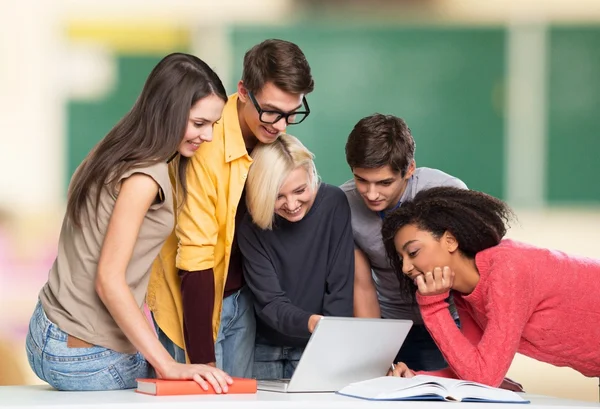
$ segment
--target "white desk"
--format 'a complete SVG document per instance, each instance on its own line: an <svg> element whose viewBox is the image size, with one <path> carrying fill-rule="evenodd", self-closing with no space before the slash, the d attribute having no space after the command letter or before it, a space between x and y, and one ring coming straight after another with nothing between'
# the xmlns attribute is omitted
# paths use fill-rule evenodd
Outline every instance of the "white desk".
<svg viewBox="0 0 600 409"><path fill-rule="evenodd" d="M591 407L600 408L600 404L561 399L535 395L526 395L532 402L528 405L521 405L437 402L375 402L350 398L328 393L289 394L259 391L256 395L246 395L174 396L158 397L139 394L132 390L103 392L63 392L57 391L48 386L20 386L8 387L0 387L0 408L79 409L97 409L101 408L118 409L156 408L181 409L185 408L194 409L208 408L223 409L333 409L343 408L356 409L378 408L458 409L458 407L472 409L547 409Z"/></svg>

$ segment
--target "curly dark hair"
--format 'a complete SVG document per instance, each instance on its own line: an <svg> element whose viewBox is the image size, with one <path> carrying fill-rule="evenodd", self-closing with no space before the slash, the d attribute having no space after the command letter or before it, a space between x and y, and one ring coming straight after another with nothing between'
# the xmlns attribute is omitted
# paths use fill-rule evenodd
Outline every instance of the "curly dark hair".
<svg viewBox="0 0 600 409"><path fill-rule="evenodd" d="M395 235L405 225L414 224L420 229L430 232L437 240L448 230L457 240L459 251L468 258L474 258L477 253L494 246L498 245L506 233L510 222L515 216L507 204L501 200L481 192L453 187L435 187L420 192L410 201L404 202L401 207L387 214L382 224L382 234L388 258L391 264L399 278L401 294L414 298L416 288L411 280L402 273L402 261L398 255L394 242Z"/></svg>

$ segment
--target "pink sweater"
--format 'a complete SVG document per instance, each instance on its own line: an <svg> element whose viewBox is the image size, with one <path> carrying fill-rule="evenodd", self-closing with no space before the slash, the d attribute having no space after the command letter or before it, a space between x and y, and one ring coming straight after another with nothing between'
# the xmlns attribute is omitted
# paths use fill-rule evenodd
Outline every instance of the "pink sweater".
<svg viewBox="0 0 600 409"><path fill-rule="evenodd" d="M499 387L516 353L558 366L570 367L589 377L600 376L600 260L578 257L505 239L499 245L477 254L475 260L481 278L473 292L467 296L454 292L454 300L460 316L461 330L458 329L448 310L447 293L435 296L416 295L425 324L449 365L449 370L428 373L474 381Z"/></svg>

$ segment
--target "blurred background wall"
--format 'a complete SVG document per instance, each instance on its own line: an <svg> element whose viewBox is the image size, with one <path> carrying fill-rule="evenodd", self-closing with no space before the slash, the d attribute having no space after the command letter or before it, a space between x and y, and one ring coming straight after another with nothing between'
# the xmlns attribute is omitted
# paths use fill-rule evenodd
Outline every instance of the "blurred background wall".
<svg viewBox="0 0 600 409"><path fill-rule="evenodd" d="M353 125L362 117L377 112L399 115L407 121L417 142L416 164L439 168L464 180L469 186L508 200L520 218L509 236L577 254L600 258L600 211L598 108L600 104L600 10L597 0L461 0L243 0L150 2L138 0L55 0L9 0L0 4L0 205L0 338L16 358L12 383L37 381L25 363L23 341L29 317L54 257L68 182L73 171L90 149L130 109L152 67L169 51L191 52L208 62L219 74L231 93L240 77L243 52L263 39L275 37L296 42L304 51L312 67L317 88L308 98L312 113L310 119L288 131L301 138L316 155L318 169L325 182L340 184L351 176L344 158L344 142ZM597 401L598 379L588 379L570 370L555 368L518 356L509 375L523 383L528 391Z"/></svg>

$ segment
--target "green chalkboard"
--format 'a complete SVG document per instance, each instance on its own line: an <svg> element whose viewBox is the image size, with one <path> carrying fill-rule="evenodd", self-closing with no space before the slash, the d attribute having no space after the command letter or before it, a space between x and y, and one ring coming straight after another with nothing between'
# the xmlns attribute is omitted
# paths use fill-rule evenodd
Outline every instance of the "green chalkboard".
<svg viewBox="0 0 600 409"><path fill-rule="evenodd" d="M505 30L498 28L462 28L340 27L324 24L307 24L288 27L233 27L231 31L235 65L227 89L231 89L241 76L242 60L245 50L267 38L281 38L295 42L303 49L312 67L316 85L315 91L307 97L313 113L302 125L287 128L288 132L301 138L316 155L317 167L324 181L338 185L351 176L344 155L345 141L354 124L361 118L376 112L398 115L406 120L417 142L416 164L440 169L463 179L470 187L503 197L503 130L502 94L504 75Z"/></svg>
<svg viewBox="0 0 600 409"><path fill-rule="evenodd" d="M554 27L550 31L549 65L550 69L549 82L548 133L547 188L547 202L552 203L600 203L600 184L597 179L600 174L600 160L598 160L600 148L600 27Z"/></svg>
<svg viewBox="0 0 600 409"><path fill-rule="evenodd" d="M69 101L67 108L68 171L67 184L76 168L97 142L103 138L110 130L131 108L141 91L147 76L164 55L139 55L133 56L117 55L116 60L117 71L115 88L106 97L97 101Z"/></svg>

